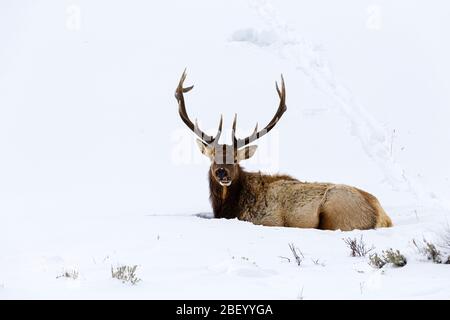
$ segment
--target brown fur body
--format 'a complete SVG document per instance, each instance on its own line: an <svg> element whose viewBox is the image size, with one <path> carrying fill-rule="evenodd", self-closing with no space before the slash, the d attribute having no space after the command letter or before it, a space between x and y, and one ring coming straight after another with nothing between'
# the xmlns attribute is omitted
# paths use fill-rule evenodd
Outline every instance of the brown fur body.
<svg viewBox="0 0 450 320"><path fill-rule="evenodd" d="M370 229L378 227L392 227L392 222L384 211L375 197L364 191L350 186L327 183L312 183L302 182L289 176L281 175L266 175L259 173L253 173L245 172L241 167L237 165L237 174L230 186L222 186L214 178L210 169L209 173L210 196L215 218L236 218L261 225L337 230Z"/></svg>

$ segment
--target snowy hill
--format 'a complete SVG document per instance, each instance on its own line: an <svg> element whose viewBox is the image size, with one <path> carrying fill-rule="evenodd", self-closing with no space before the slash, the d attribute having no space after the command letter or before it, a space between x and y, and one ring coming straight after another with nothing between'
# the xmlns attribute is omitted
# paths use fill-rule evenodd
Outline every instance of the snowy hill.
<svg viewBox="0 0 450 320"><path fill-rule="evenodd" d="M336 298L450 298L450 266L430 263L414 249L411 240L425 238L438 242L448 223L450 204L450 132L448 128L450 93L449 5L415 1L347 1L338 4L331 1L305 2L252 0L248 1L168 1L157 5L142 1L1 1L0 10L0 218L5 231L0 234L0 298ZM288 110L276 129L258 142L256 157L244 164L247 169L288 173L302 180L343 183L357 186L376 195L395 223L392 229L344 232L261 227L235 220L202 219L194 214L210 211L206 175L209 162L198 152L193 136L180 120L173 93L183 68L188 67L187 85L195 84L194 90L186 95L188 111L210 134L215 130L220 113L225 117L223 140L229 139L233 114L239 113L238 134L244 134L270 119L279 102L273 85L282 72L286 80ZM409 259L406 267L374 269L368 265L368 258L352 258L342 238L361 237L378 252L390 248L398 249ZM138 265L137 274L143 280L133 287L111 278L110 268L120 264ZM288 244L293 242L305 255L301 267L293 263ZM65 270L78 270L77 280L57 278Z"/></svg>

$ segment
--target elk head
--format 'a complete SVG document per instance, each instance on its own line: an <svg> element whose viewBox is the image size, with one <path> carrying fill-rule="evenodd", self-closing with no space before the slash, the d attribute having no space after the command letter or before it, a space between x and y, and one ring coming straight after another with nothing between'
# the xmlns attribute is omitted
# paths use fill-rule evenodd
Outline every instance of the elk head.
<svg viewBox="0 0 450 320"><path fill-rule="evenodd" d="M186 76L186 69L182 75L175 92L175 96L179 105L179 114L184 123L198 136L197 143L201 152L211 160L210 174L221 186L230 186L234 180L238 179L239 171L239 162L253 156L257 148L257 145L248 145L268 133L276 124L287 109L285 102L285 86L283 76L281 76L281 91L276 82L276 87L280 100L279 106L275 114L272 119L262 130L258 131L258 123L250 136L242 139L236 137L236 125L237 115L235 115L232 127L232 145L222 144L218 143L222 131L223 117L221 116L217 133L214 137L208 135L201 130L198 126L197 119L194 124L187 115L183 93L193 90L193 86L184 88L183 86Z"/></svg>

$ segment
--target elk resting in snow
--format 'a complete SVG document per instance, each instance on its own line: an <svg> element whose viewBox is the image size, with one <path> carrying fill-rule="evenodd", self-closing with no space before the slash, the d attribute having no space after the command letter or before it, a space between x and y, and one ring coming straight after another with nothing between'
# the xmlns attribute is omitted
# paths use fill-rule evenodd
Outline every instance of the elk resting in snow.
<svg viewBox="0 0 450 320"><path fill-rule="evenodd" d="M283 76L280 89L276 83L276 88L280 101L278 109L270 122L263 129L258 131L258 124L250 136L240 139L236 137L236 114L232 126L232 145L218 143L222 130L223 117L221 117L217 134L213 137L206 134L199 128L197 122L193 123L187 115L183 93L190 91L194 86L183 88L186 75L184 71L175 93L179 106L179 114L183 122L198 136L197 143L201 152L211 160L211 165L209 171L210 198L215 218L235 218L266 226L279 226L336 230L370 229L380 227L392 227L392 222L379 203L376 197L360 189L346 185L327 183L313 183L303 182L286 175L269 175L251 172L247 172L239 165L240 161L248 159L254 155L257 145L248 145L268 133L277 123L287 108L285 103L286 93Z"/></svg>

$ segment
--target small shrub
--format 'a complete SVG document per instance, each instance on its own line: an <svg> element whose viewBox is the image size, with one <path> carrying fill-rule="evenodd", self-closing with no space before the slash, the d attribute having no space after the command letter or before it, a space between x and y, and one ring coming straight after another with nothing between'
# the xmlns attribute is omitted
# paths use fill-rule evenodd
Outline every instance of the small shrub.
<svg viewBox="0 0 450 320"><path fill-rule="evenodd" d="M297 248L295 246L292 242L291 244L290 242L289 247L293 255L298 266L300 266L302 264L304 256L303 255L301 251Z"/></svg>
<svg viewBox="0 0 450 320"><path fill-rule="evenodd" d="M383 252L383 257L386 262L391 264L397 267L402 267L406 265L407 264L407 260L405 256L401 254L399 250L395 250L395 252L391 247L391 249L384 251Z"/></svg>
<svg viewBox="0 0 450 320"><path fill-rule="evenodd" d="M382 255L380 257L377 253L370 255L369 259L369 263L372 267L377 268L379 269L383 267L387 264L391 264L394 266L398 267L402 267L406 265L407 264L407 260L405 256L401 254L399 250L393 250L392 248L385 251L382 251Z"/></svg>
<svg viewBox="0 0 450 320"><path fill-rule="evenodd" d="M353 239L349 238L343 239L344 241L351 251L350 254L353 257L363 257L367 255L370 252L376 248L372 246L372 247L368 248L363 240L363 236L361 236L360 239L355 238Z"/></svg>
<svg viewBox="0 0 450 320"><path fill-rule="evenodd" d="M74 280L78 279L79 275L79 272L76 270L75 269L71 270L70 269L68 270L64 270L62 274L57 276L56 279L63 278L73 279Z"/></svg>
<svg viewBox="0 0 450 320"><path fill-rule="evenodd" d="M111 271L112 277L120 280L124 283L128 282L132 284L133 285L137 284L137 283L142 280L136 276L136 273L137 265L131 266L121 265L123 266L119 266L115 269L111 266Z"/></svg>
<svg viewBox="0 0 450 320"><path fill-rule="evenodd" d="M383 259L379 257L377 253L376 253L369 255L369 263L372 267L376 268L381 269L386 263Z"/></svg>
<svg viewBox="0 0 450 320"><path fill-rule="evenodd" d="M418 252L429 260L434 261L432 262L440 264L443 262L442 259L442 253L438 250L434 244L428 241L424 238L423 243L419 244L414 240L412 241Z"/></svg>

